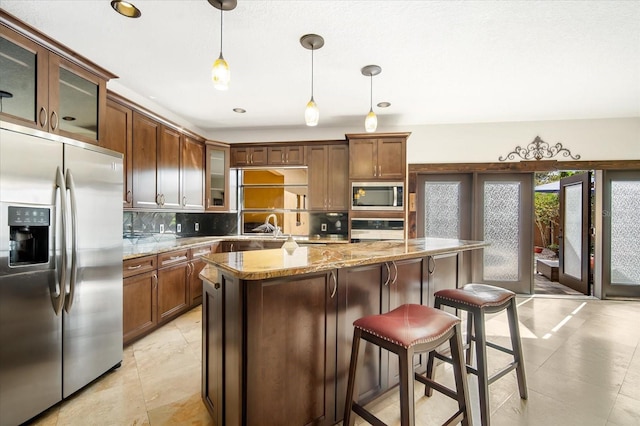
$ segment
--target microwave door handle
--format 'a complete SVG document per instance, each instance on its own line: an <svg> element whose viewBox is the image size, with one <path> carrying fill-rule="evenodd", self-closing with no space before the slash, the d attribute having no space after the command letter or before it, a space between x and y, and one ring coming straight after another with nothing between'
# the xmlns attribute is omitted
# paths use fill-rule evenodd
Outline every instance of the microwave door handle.
<svg viewBox="0 0 640 426"><path fill-rule="evenodd" d="M393 207L397 207L398 205L397 200L398 202L398 187L394 185L393 188L393 204L392 202Z"/></svg>
<svg viewBox="0 0 640 426"><path fill-rule="evenodd" d="M74 180L70 169L67 169L66 176L66 183L70 196L71 229L71 266L70 285L68 294L66 295L65 306L65 311L69 313L73 304L77 277L77 214L76 191Z"/></svg>
<svg viewBox="0 0 640 426"><path fill-rule="evenodd" d="M60 215L61 233L61 238L55 238L60 247L54 246L54 263L56 271L55 276L56 281L54 287L51 291L51 298L55 314L59 315L64 305L67 270L66 232L67 225L66 214L66 187L64 178L59 166L56 171L56 208L59 204L58 214ZM53 234L57 234L57 229Z"/></svg>

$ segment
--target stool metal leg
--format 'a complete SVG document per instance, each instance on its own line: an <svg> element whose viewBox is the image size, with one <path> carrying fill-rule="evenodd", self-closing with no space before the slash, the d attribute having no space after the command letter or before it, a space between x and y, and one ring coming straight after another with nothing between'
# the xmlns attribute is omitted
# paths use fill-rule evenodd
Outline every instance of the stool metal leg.
<svg viewBox="0 0 640 426"><path fill-rule="evenodd" d="M400 351L398 354L399 359L400 381L400 400L401 422L401 426L415 426L414 389L414 382L413 359L414 351L411 347Z"/></svg>
<svg viewBox="0 0 640 426"><path fill-rule="evenodd" d="M516 300L514 296L507 310L512 347L514 354L514 362L517 363L516 372L521 399L527 399L528 397L522 347L521 342L517 312Z"/></svg>
<svg viewBox="0 0 640 426"><path fill-rule="evenodd" d="M359 359L359 351L361 336L361 330L355 327L354 331L350 364L346 397L346 402L344 410L343 425L353 426L355 422L355 416L352 416L352 408L354 401L354 394L356 390L356 372Z"/></svg>

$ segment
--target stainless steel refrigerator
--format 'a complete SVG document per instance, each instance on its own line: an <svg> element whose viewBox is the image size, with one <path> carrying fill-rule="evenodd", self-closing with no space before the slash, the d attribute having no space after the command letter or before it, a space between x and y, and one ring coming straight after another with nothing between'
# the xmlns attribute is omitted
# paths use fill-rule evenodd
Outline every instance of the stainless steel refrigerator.
<svg viewBox="0 0 640 426"><path fill-rule="evenodd" d="M67 397L112 368L119 366L122 360L122 155L104 149L9 123L0 122L0 426L16 425L26 421Z"/></svg>

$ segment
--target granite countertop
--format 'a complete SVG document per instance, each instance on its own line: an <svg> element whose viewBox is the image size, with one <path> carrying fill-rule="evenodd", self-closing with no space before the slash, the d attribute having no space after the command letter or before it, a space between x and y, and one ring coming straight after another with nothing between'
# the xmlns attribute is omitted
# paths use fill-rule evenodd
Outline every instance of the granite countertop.
<svg viewBox="0 0 640 426"><path fill-rule="evenodd" d="M225 241L280 241L283 243L287 240L288 236L282 236L274 237L270 235L241 235L219 236L193 237L176 237L175 234L155 234L144 237L136 238L123 238L123 260L131 259L148 255L158 254L182 248L187 248L196 247L200 245ZM317 236L312 238L302 237L294 237L297 242L301 244L311 244L315 245L334 244L345 244L349 242L348 240L341 240L334 238L324 238Z"/></svg>
<svg viewBox="0 0 640 426"><path fill-rule="evenodd" d="M401 241L388 241L366 242L321 246L304 246L289 251L283 248L267 250L209 254L201 258L214 268L206 267L199 276L212 282L217 280L218 269L237 278L245 280L257 280L296 275L333 269L415 258L423 256L457 252L482 248L488 246L486 242L452 239L423 238Z"/></svg>

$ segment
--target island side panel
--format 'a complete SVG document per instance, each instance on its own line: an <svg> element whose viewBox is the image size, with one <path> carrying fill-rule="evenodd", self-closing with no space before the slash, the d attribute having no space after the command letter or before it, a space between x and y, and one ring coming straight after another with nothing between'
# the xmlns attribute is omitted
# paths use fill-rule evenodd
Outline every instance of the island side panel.
<svg viewBox="0 0 640 426"><path fill-rule="evenodd" d="M245 425L330 425L335 423L335 362L337 281L335 281L335 272L329 272L260 281L248 281L244 283L246 287L247 338L246 367L246 396L247 400Z"/></svg>
<svg viewBox="0 0 640 426"><path fill-rule="evenodd" d="M243 364L242 360L243 340L243 321L242 288L238 280L225 275L213 266L207 266L206 277L203 281L203 314L202 383L202 398L216 425L221 426L225 425L234 426L243 424Z"/></svg>

